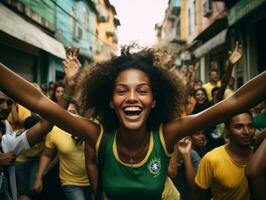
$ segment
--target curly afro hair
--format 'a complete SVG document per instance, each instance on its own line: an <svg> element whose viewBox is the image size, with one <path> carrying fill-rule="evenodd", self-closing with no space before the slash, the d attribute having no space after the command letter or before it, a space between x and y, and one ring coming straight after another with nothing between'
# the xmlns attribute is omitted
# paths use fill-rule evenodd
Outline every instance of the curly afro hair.
<svg viewBox="0 0 266 200"><path fill-rule="evenodd" d="M169 70L168 62L163 59L167 57L169 60L169 56L165 55L167 52L160 49L150 48L143 48L136 52L131 50L134 49L135 45L129 45L131 46L126 46L121 49L121 56L113 57L111 60L95 64L89 67L81 73L82 80L80 84L81 89L80 98L81 107L83 115L92 118L96 118L103 126L106 131L112 131L118 128L119 122L114 110L110 108L109 103L112 98L115 82L118 75L123 71L131 68L140 70L147 74L150 80L153 95L156 101L156 107L153 108L147 120L147 126L150 130L158 127L160 123L179 117L180 111L180 106L184 99L184 86L182 80L175 73L171 73Z"/></svg>

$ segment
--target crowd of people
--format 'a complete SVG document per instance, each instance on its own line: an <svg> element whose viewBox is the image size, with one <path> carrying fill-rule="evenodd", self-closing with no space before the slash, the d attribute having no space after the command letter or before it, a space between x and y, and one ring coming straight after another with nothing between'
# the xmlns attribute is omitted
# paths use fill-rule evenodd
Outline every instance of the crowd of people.
<svg viewBox="0 0 266 200"><path fill-rule="evenodd" d="M0 130L1 135L0 170L0 199L6 200L63 199L69 200L108 199L163 199L167 200L214 199L230 199L234 200L263 199L263 192L266 187L266 144L265 133L266 121L265 88L266 72L262 73L235 91L232 73L235 64L241 59L243 52L241 45L236 43L235 48L229 55L222 78L216 65L212 63L210 70L210 80L206 83L196 79L198 63L179 70L174 66L168 51L157 48L142 48L135 52L133 45L122 48L120 56L116 56L109 60L81 68L78 58L78 48L73 52L68 47L66 59L61 63L66 74L63 82L51 83L47 86L28 82L0 63Z"/></svg>

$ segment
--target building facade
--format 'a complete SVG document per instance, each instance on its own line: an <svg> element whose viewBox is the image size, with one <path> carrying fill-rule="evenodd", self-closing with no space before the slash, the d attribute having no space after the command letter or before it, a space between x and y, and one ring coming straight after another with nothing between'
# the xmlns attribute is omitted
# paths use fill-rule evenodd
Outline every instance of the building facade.
<svg viewBox="0 0 266 200"><path fill-rule="evenodd" d="M264 58L266 54L263 48L266 44L265 33L264 27L266 22L265 18L266 0L180 0L180 31L180 40L185 41L185 45L181 47L180 56L180 60L188 60L188 62L181 62L181 64L189 65L194 62L200 62L200 67L199 78L205 82L209 79L208 74L211 68L216 65L222 74L224 72L228 55L228 51L233 49L237 40L242 44L244 51L243 57L234 69L233 74L236 80L235 86L239 87L245 82L260 72L265 70L266 62ZM164 32L168 37L172 37L172 33ZM169 1L169 10L171 7L171 1Z"/></svg>
<svg viewBox="0 0 266 200"><path fill-rule="evenodd" d="M50 81L61 80L64 76L61 66L62 59L65 59L65 47L80 48L79 58L82 64L89 63L97 60L99 55L104 55L101 57L108 58L116 54L118 37L116 29L120 22L116 17L115 8L106 0L42 0L26 0L14 1L4 0L0 5L0 11L1 15L0 22L0 51L1 49L0 61L30 81L41 83L46 83ZM97 4L100 1L106 6L106 20L99 25L102 10ZM104 37L97 35L97 32L105 33ZM101 49L96 49L101 45Z"/></svg>

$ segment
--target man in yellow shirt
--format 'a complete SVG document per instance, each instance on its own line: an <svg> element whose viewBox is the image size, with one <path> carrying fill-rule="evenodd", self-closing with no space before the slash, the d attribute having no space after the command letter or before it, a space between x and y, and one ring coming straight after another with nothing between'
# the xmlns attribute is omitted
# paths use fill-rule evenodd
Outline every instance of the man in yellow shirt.
<svg viewBox="0 0 266 200"><path fill-rule="evenodd" d="M207 83L203 85L203 87L206 91L207 92L208 100L210 101L212 100L212 96L211 92L213 88L218 87L220 87L221 86L220 77L219 71L215 69L212 69L210 72L210 81Z"/></svg>
<svg viewBox="0 0 266 200"><path fill-rule="evenodd" d="M229 140L228 144L221 146L211 151L204 156L200 162L197 174L195 178L195 182L197 186L197 193L196 197L199 199L204 199L205 194L206 190L210 188L214 200L249 200L249 192L247 180L245 176L245 169L248 162L252 155L253 151L251 147L252 140L255 133L255 128L252 122L252 116L250 112L245 112L237 115L225 123L225 128L227 132Z"/></svg>
<svg viewBox="0 0 266 200"><path fill-rule="evenodd" d="M37 192L41 192L43 188L43 177L47 168L52 161L52 157L56 151L58 156L59 162L59 175L62 187L66 200L88 200L92 199L92 192L90 184L88 177L86 173L85 164L84 145L84 141L78 138L74 137L70 134L55 126L49 134L47 135L45 143L45 147L41 157L39 167L37 171L35 180L33 185L33 189ZM67 111L74 114L78 114L77 107L77 103L71 102L70 103ZM53 199L56 199L56 194L52 194Z"/></svg>

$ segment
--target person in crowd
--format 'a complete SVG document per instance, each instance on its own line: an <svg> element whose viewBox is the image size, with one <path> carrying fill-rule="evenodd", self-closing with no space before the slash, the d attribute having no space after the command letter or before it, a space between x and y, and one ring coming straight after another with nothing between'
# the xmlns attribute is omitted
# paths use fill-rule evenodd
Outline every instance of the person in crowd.
<svg viewBox="0 0 266 200"><path fill-rule="evenodd" d="M54 81L50 81L48 85L48 97L51 98L53 93L54 93L56 83Z"/></svg>
<svg viewBox="0 0 266 200"><path fill-rule="evenodd" d="M17 191L19 199L19 200L23 200L26 198L27 194L31 189L33 185L33 183L38 166L39 162L39 156L43 149L44 139L42 139L42 140L31 147L31 149L21 154L17 157L15 165L16 173ZM38 115L33 115L25 119L24 126L24 130L30 129L33 126L38 123L41 119Z"/></svg>
<svg viewBox="0 0 266 200"><path fill-rule="evenodd" d="M227 65L226 70L222 78L220 85L220 87L213 87L211 91L212 99L211 101L207 101L209 100L203 95L204 91L203 90L195 91L195 98L197 102L191 114L195 114L217 103L223 99L224 99L224 95L226 88L231 76L233 68L235 65L241 58L243 54L242 48L238 41L235 45L234 51L230 53L227 61ZM208 143L206 147L207 151L209 151L215 148L224 144L225 142L224 136L223 131L224 133L224 127L223 123L220 123L208 130L206 130ZM207 91L205 94L206 95Z"/></svg>
<svg viewBox="0 0 266 200"><path fill-rule="evenodd" d="M195 114L200 112L212 106L214 104L212 103L208 100L208 98L207 93L205 89L203 88L200 88L196 89L194 93L194 97L196 101L196 103L192 111L192 114Z"/></svg>
<svg viewBox="0 0 266 200"><path fill-rule="evenodd" d="M52 161L49 164L48 171L45 175L44 182L50 183L51 184L46 184L41 194L42 198L47 199L51 198L56 195L57 200L58 199L64 199L64 195L60 195L63 193L60 182L59 173L59 166L57 152L55 151L52 157ZM58 82L51 81L50 83L49 81L49 93L50 99L62 107L66 109L67 109L67 107L64 101L63 96L62 98L65 88L65 87L64 83L60 81Z"/></svg>
<svg viewBox="0 0 266 200"><path fill-rule="evenodd" d="M196 90L203 87L203 83L202 80L196 80L194 83L194 90Z"/></svg>
<svg viewBox="0 0 266 200"><path fill-rule="evenodd" d="M196 151L199 155L201 158L205 155L206 151L207 139L205 131L202 130L197 132L191 135L192 149Z"/></svg>
<svg viewBox="0 0 266 200"><path fill-rule="evenodd" d="M205 134L206 132L206 137L207 143L205 147L206 148L202 148L203 152L199 153L202 155L211 150L214 149L214 148L224 144L222 135L218 134L216 134L217 129L215 125L214 125L208 129L204 130ZM192 112L192 114L196 114L205 110L209 108L214 105L213 102L208 101L207 94L204 88L200 88L195 91L194 97L196 101L195 107L194 108ZM220 132L220 129L219 130ZM203 150L204 149L206 150Z"/></svg>
<svg viewBox="0 0 266 200"><path fill-rule="evenodd" d="M53 93L52 92L50 99L51 97L51 100L55 102L61 106L63 107L63 101L62 96L64 92L64 84L61 82L57 82L56 84L55 82Z"/></svg>
<svg viewBox="0 0 266 200"><path fill-rule="evenodd" d="M203 87L206 91L207 92L208 100L211 101L212 99L212 97L211 92L214 87L220 87L221 85L220 79L220 75L219 71L215 69L211 69L210 73L209 74L210 78L209 82L205 83L203 86Z"/></svg>
<svg viewBox="0 0 266 200"><path fill-rule="evenodd" d="M0 122L1 126L0 133L1 146L0 159L0 178L1 182L0 186L1 190L0 195L0 199L8 200L10 199L17 200L16 183L14 167L16 156L30 149L30 147L38 142L52 129L52 125L46 120L42 120L38 123L29 129L22 132L14 132L11 127L7 120L7 118L11 111L13 102L10 98L1 91L0 92Z"/></svg>
<svg viewBox="0 0 266 200"><path fill-rule="evenodd" d="M228 83L225 91L224 96L226 98L230 97L234 92L235 91L234 86L235 82L235 78L232 76L231 76Z"/></svg>
<svg viewBox="0 0 266 200"><path fill-rule="evenodd" d="M84 142L78 138L70 135L57 127L54 127L52 131L48 134L45 143L45 148L43 152L41 157L39 167L36 176L33 189L38 192L41 192L43 185L42 179L55 151L57 152L59 159L59 174L62 188L64 192L66 200L87 200L91 199L92 193L88 177L86 173L85 167L84 146ZM75 101L71 101L67 111L77 116L78 112L78 106Z"/></svg>
<svg viewBox="0 0 266 200"><path fill-rule="evenodd" d="M263 131L265 132L260 134L264 136L265 137L263 141L255 152L252 157L248 163L246 170L246 174L248 178L249 182L249 186L251 193L251 199L257 200L261 200L265 199L266 178L266 157L265 159L266 151L266 131Z"/></svg>
<svg viewBox="0 0 266 200"><path fill-rule="evenodd" d="M195 182L197 186L196 199L204 199L204 195L206 190L210 188L213 196L214 200L218 199L235 200L235 199L248 200L249 198L249 192L248 187L247 180L245 176L245 168L253 153L253 150L251 146L255 132L255 128L252 122L252 114L248 111L246 111L233 117L225 122L226 132L227 130L227 136L229 139L229 143L225 145L218 147L213 150L209 152L203 157L201 161L195 178Z"/></svg>
<svg viewBox="0 0 266 200"><path fill-rule="evenodd" d="M193 199L193 193L195 189L195 185L194 180L197 169L200 161L200 157L197 152L192 149L192 143L190 138L188 137L182 139L176 144L173 155L172 155L168 169L168 174L172 179L174 183L174 184L180 193L180 195L181 199L185 199L188 200Z"/></svg>
<svg viewBox="0 0 266 200"><path fill-rule="evenodd" d="M52 122L60 128L84 140L93 147L101 142L103 137L107 137L105 141L104 162L102 173L102 187L105 195L110 199L161 199L163 189L165 184L170 156L173 151L175 145L180 139L200 130L206 129L210 126L243 111L265 99L266 89L263 84L266 77L265 72L248 82L229 98L200 113L182 118L178 118L179 103L182 96L182 84L165 67L161 65L164 55L159 53L159 49L149 48L143 48L136 52L132 51L132 46L122 48L121 56L114 57L109 61L98 63L90 69L83 82L81 95L82 99L83 113L87 113L90 117L99 119L99 124L87 118L73 116L47 98L24 79L20 77L1 64L0 69L0 88L21 104L31 109ZM66 74L71 71L78 71L76 54L68 53L64 65ZM65 100L71 99L71 93L63 95ZM14 86L20 84L20 89Z"/></svg>

